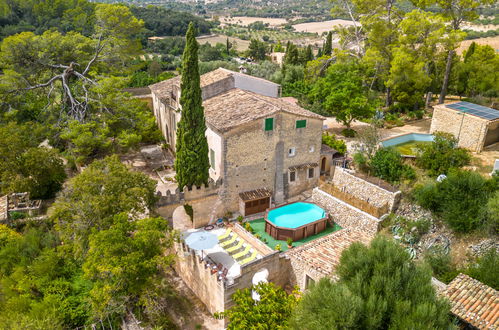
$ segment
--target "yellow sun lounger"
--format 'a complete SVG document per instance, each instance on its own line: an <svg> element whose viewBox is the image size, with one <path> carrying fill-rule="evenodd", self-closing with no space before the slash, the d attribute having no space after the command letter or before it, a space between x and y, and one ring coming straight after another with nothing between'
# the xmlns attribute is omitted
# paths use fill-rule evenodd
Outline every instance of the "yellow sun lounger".
<svg viewBox="0 0 499 330"><path fill-rule="evenodd" d="M220 243L220 245L223 249L226 246L228 246L235 242L238 237L238 235L234 233L234 235L228 240L224 242Z"/></svg>
<svg viewBox="0 0 499 330"><path fill-rule="evenodd" d="M258 252L254 251L251 256L245 259L240 262L240 265L243 265L252 261L256 259L257 255L257 253Z"/></svg>
<svg viewBox="0 0 499 330"><path fill-rule="evenodd" d="M218 235L218 240L220 241L225 239L229 237L232 231L231 227L230 229L229 227L225 232L225 233L219 236Z"/></svg>
<svg viewBox="0 0 499 330"><path fill-rule="evenodd" d="M236 259L243 257L245 255L250 252L251 248L250 246L247 246L244 250L234 255L233 258Z"/></svg>
<svg viewBox="0 0 499 330"><path fill-rule="evenodd" d="M229 254L236 251L236 250L240 249L243 245L243 240L239 240L239 242L234 246L227 249L226 250Z"/></svg>

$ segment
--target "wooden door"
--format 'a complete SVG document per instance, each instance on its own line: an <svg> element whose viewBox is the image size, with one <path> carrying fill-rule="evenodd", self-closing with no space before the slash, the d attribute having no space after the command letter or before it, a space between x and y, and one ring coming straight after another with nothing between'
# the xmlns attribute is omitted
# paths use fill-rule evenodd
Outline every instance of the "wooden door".
<svg viewBox="0 0 499 330"><path fill-rule="evenodd" d="M266 197L261 199L250 201L245 202L245 215L249 215L258 213L263 212L270 206L270 197Z"/></svg>

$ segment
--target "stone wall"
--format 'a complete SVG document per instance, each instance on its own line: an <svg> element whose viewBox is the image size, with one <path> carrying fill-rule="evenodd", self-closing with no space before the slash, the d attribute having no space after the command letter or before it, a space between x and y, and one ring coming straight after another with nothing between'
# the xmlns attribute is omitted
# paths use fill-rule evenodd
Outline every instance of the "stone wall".
<svg viewBox="0 0 499 330"><path fill-rule="evenodd" d="M370 234L376 234L379 230L380 220L346 203L331 195L326 193L318 188L314 188L312 195L312 201L325 209L329 214L333 221L343 228L349 228Z"/></svg>
<svg viewBox="0 0 499 330"><path fill-rule="evenodd" d="M209 312L212 313L223 311L225 308L225 300L226 298L224 284L222 281L218 281L217 274L212 274L210 269L205 267L205 263L200 260L199 256L195 255L193 250L190 249L185 245L181 243L175 243L174 249L177 256L175 264L175 270L185 283L206 306ZM222 329L224 324L224 320L220 320L220 328Z"/></svg>
<svg viewBox="0 0 499 330"><path fill-rule="evenodd" d="M344 169L336 166L331 180L335 187L359 199L363 200L376 207L382 207L387 204L390 211L395 212L399 204L401 197L401 192L399 191L393 192L386 190L381 187L357 177L349 172L351 170Z"/></svg>
<svg viewBox="0 0 499 330"><path fill-rule="evenodd" d="M232 307L234 304L231 297L237 290L251 287L252 285L253 276L258 272L264 269L267 269L269 273L268 280L279 286L284 287L289 284L289 278L291 273L291 266L288 259L284 258L281 252L275 251L272 254L265 256L262 259L258 259L241 267L241 275L235 278L232 284L226 286L225 293L225 309Z"/></svg>
<svg viewBox="0 0 499 330"><path fill-rule="evenodd" d="M488 121L478 117L447 108L445 105L436 105L434 109L430 132L433 133L440 131L452 134L458 139L458 146L468 149L475 152L480 152L483 148L487 132Z"/></svg>
<svg viewBox="0 0 499 330"><path fill-rule="evenodd" d="M215 82L208 85L202 87L202 99L205 100L207 99L215 96L229 90L233 88L235 83L233 77L227 77L227 78L219 80Z"/></svg>
<svg viewBox="0 0 499 330"><path fill-rule="evenodd" d="M266 188L274 192L274 197L280 194L284 197L283 182L289 173L289 167L309 163L320 163L320 152L322 128L322 120L307 118L281 112L274 115L274 130L265 132L264 127L265 118L242 125L231 130L224 135L224 184L227 201L226 206L232 211L239 209L239 193L260 188ZM319 167L315 167L315 176L310 179L306 178L305 170L298 174L297 181L288 185L288 197L291 197L313 187L317 186L319 177ZM307 119L307 127L295 129L296 122L300 119ZM290 148L295 148L295 155L289 157L288 153Z"/></svg>

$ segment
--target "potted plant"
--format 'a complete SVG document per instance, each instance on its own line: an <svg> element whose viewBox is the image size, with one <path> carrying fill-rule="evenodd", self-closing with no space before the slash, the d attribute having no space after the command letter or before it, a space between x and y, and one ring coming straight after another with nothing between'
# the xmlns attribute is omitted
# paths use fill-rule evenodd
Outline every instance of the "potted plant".
<svg viewBox="0 0 499 330"><path fill-rule="evenodd" d="M244 218L242 215L240 215L236 218L239 224L242 225Z"/></svg>
<svg viewBox="0 0 499 330"><path fill-rule="evenodd" d="M288 248L292 248L292 246L293 240L290 238L289 238L286 240Z"/></svg>
<svg viewBox="0 0 499 330"><path fill-rule="evenodd" d="M281 251L281 244L277 244L275 247L275 250L280 251Z"/></svg>

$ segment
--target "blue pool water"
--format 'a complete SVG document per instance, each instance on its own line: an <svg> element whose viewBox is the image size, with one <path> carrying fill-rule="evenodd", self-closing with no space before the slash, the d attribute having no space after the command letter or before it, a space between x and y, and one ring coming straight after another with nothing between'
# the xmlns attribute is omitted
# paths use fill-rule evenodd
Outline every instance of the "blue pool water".
<svg viewBox="0 0 499 330"><path fill-rule="evenodd" d="M414 133L408 133L410 134L406 134L385 140L381 142L383 147L390 147L402 144L409 142L430 142L434 140L434 136L430 134Z"/></svg>
<svg viewBox="0 0 499 330"><path fill-rule="evenodd" d="M297 202L280 207L269 211L267 216L268 220L275 225L280 227L293 228L297 228L312 222L316 221L325 217L325 211L317 205L309 203Z"/></svg>

